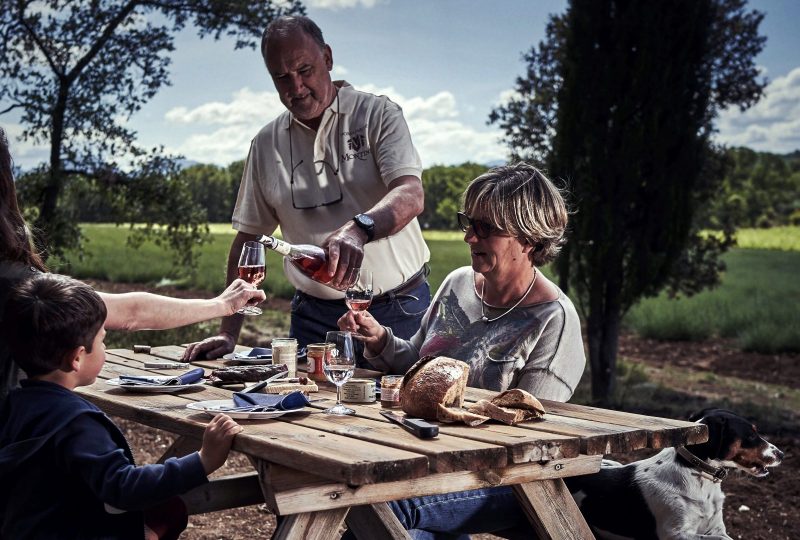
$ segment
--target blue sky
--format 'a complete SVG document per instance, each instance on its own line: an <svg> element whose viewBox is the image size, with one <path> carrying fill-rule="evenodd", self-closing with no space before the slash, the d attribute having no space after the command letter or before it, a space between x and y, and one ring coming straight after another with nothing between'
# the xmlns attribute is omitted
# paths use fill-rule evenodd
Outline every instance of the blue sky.
<svg viewBox="0 0 800 540"><path fill-rule="evenodd" d="M309 15L319 23L334 54L334 78L345 79L360 89L387 95L402 106L425 166L503 160L506 155L497 128L485 125L489 113L512 89L515 78L525 70L521 55L542 39L548 15L565 10L565 0L311 0L306 3ZM257 51L247 49L235 51L230 41L201 40L188 30L178 37L172 68L172 85L163 89L144 109L128 121L145 147L161 145L194 161L224 165L245 157L250 141L260 127L283 110ZM718 118L719 141L766 151L787 152L800 148L800 31L800 2L793 0L752 0L749 6L767 13L760 30L768 39L765 50L756 60L770 81L766 97L748 112L726 111ZM11 141L16 163L25 169L46 158L47 151L19 141ZM13 137L20 129L7 114L0 121Z"/></svg>

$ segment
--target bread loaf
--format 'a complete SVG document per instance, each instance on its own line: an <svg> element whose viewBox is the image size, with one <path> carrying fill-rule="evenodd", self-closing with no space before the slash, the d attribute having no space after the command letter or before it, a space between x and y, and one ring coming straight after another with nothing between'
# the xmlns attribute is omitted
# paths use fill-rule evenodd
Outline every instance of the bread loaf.
<svg viewBox="0 0 800 540"><path fill-rule="evenodd" d="M405 375L401 384L400 393L401 409L410 416L447 422L454 421L453 415L448 412L448 408L462 408L469 370L469 365L461 361L445 357L424 357L412 366Z"/></svg>

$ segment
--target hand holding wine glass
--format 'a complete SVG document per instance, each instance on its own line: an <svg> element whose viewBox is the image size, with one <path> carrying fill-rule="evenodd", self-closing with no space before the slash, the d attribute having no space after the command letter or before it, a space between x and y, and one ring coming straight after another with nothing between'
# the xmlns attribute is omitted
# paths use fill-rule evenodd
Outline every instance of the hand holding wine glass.
<svg viewBox="0 0 800 540"><path fill-rule="evenodd" d="M358 312L367 310L371 303L373 296L373 274L371 270L360 268L355 271L354 279L351 285L347 288L345 293L346 303L349 309L354 312Z"/></svg>
<svg viewBox="0 0 800 540"><path fill-rule="evenodd" d="M327 380L337 387L337 400L335 406L325 410L326 414L343 415L353 415L355 411L344 406L341 402L341 386L351 378L355 369L355 357L351 332L341 331L329 331L326 336L326 343L332 345L330 353L323 356L323 370Z"/></svg>
<svg viewBox="0 0 800 540"><path fill-rule="evenodd" d="M266 276L265 257L265 252L263 244L253 241L244 242L238 265L238 269L239 277L257 287L262 283ZM262 314L262 310L256 306L248 306L238 309L237 313L249 315L258 315Z"/></svg>

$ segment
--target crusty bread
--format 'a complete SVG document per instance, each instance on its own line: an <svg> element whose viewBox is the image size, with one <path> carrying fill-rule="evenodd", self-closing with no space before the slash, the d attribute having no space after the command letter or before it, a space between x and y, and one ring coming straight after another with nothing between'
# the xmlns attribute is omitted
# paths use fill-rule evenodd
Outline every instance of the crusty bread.
<svg viewBox="0 0 800 540"><path fill-rule="evenodd" d="M537 399L525 390L517 389L511 389L500 393L490 400L480 400L468 407L469 411L476 414L486 416L492 419L511 425L542 417L545 412L543 407Z"/></svg>
<svg viewBox="0 0 800 540"><path fill-rule="evenodd" d="M491 400L494 405L511 408L527 410L533 412L538 413L537 417L545 414L545 409L538 399L525 390L518 388L513 388L500 393Z"/></svg>
<svg viewBox="0 0 800 540"><path fill-rule="evenodd" d="M400 387L400 399L402 410L410 416L431 420L452 421L453 415L447 412L447 408L451 407L462 408L469 370L469 365L461 361L445 357L424 357L412 366L405 375Z"/></svg>
<svg viewBox="0 0 800 540"><path fill-rule="evenodd" d="M437 419L442 422L454 423L455 422L461 422L471 427L479 425L489 420L489 416L482 415L473 411L462 408L446 407L439 405L438 415Z"/></svg>

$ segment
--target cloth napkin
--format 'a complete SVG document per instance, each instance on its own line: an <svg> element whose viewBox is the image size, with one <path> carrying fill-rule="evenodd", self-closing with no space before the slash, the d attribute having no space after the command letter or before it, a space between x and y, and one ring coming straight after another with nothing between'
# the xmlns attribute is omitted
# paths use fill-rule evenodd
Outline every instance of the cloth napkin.
<svg viewBox="0 0 800 540"><path fill-rule="evenodd" d="M204 368L195 368L175 377L161 376L120 375L119 379L122 384L137 384L160 385L183 385L196 383L202 379L204 372Z"/></svg>
<svg viewBox="0 0 800 540"><path fill-rule="evenodd" d="M235 392L233 395L233 400L236 407L252 407L253 410L263 411L278 410L290 410L304 407L310 403L305 395L300 391L295 391L285 395Z"/></svg>
<svg viewBox="0 0 800 540"><path fill-rule="evenodd" d="M248 358L265 357L272 357L272 350L269 348L256 347L245 353L238 353L234 356L237 358Z"/></svg>

